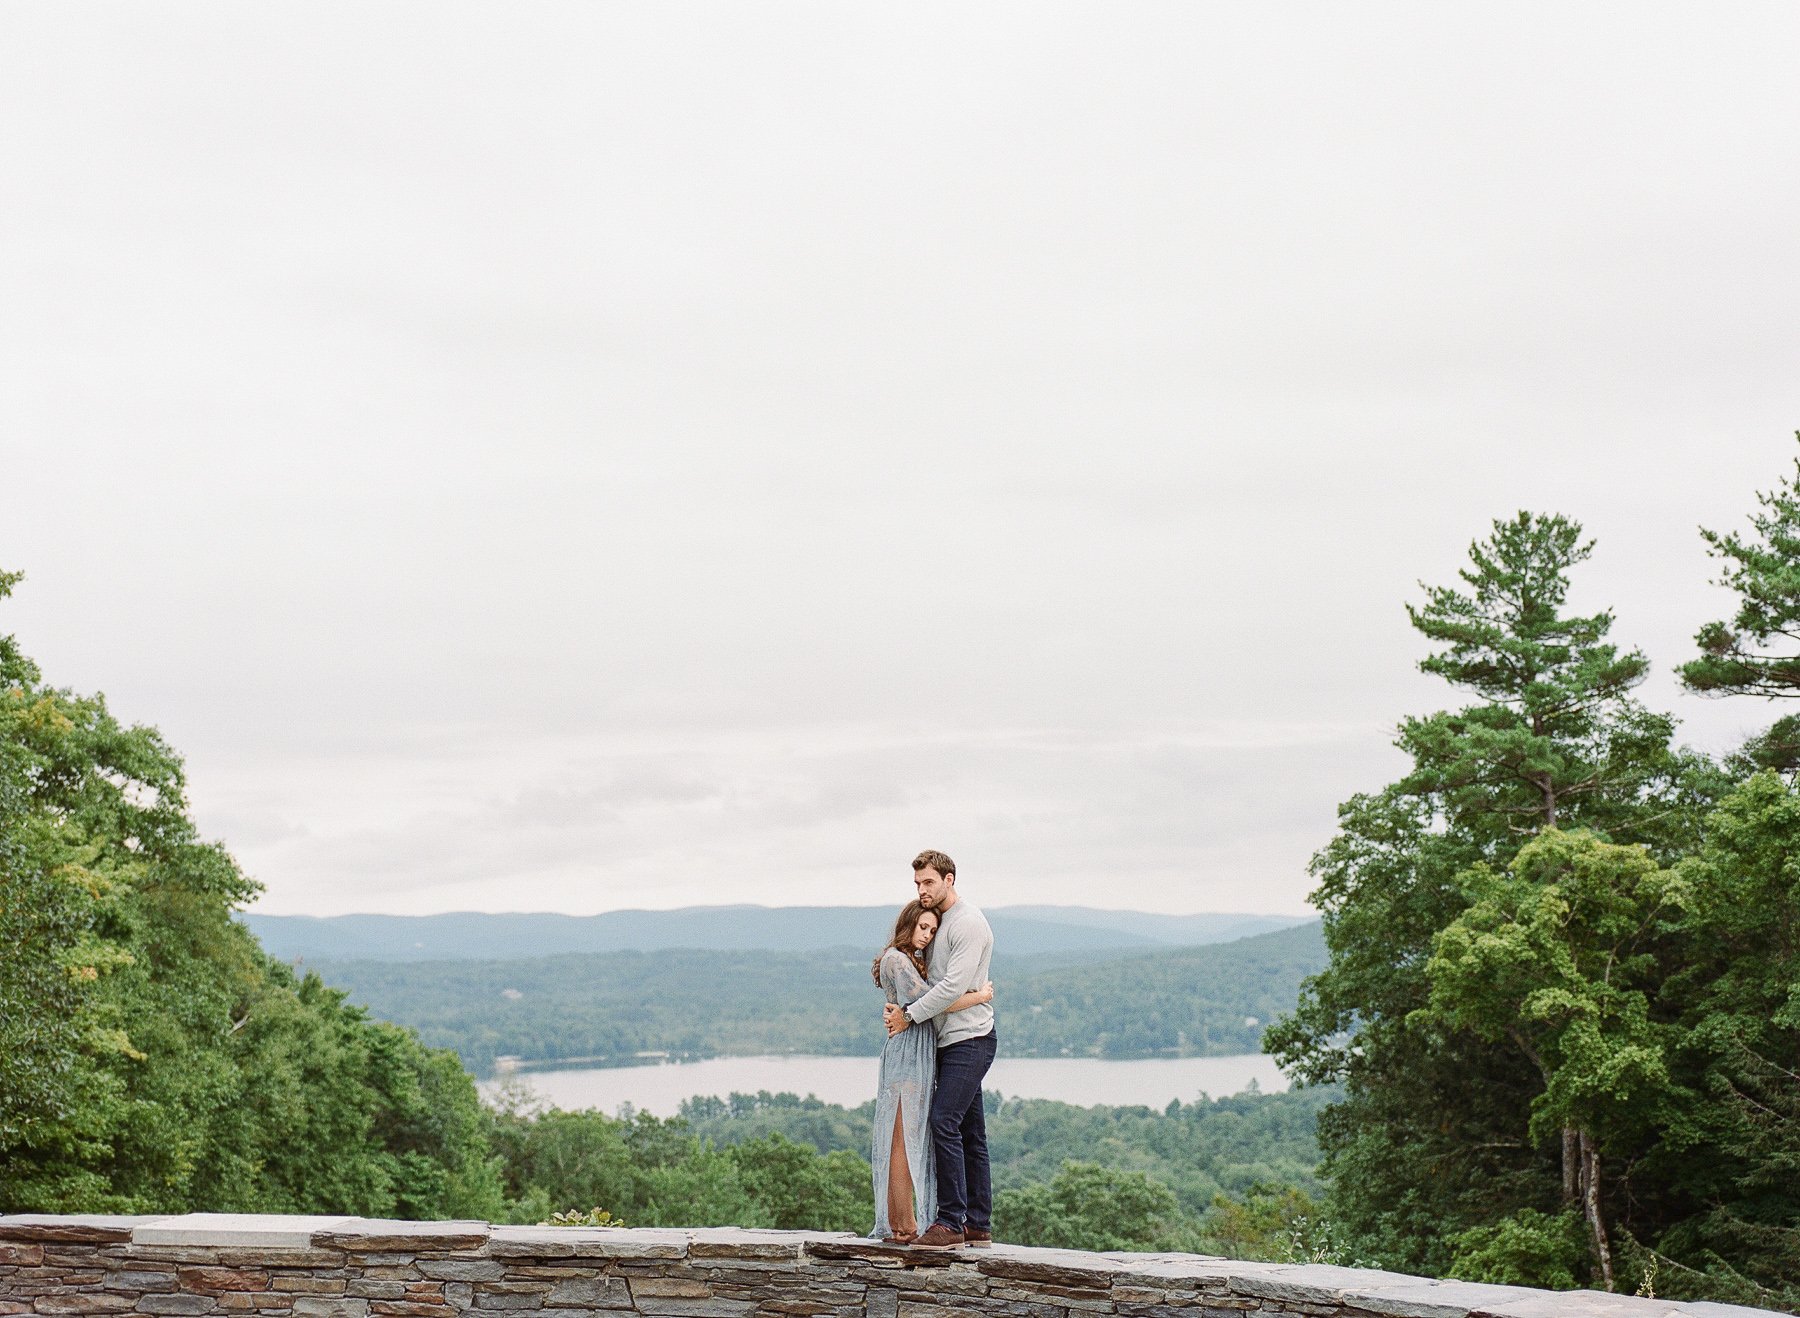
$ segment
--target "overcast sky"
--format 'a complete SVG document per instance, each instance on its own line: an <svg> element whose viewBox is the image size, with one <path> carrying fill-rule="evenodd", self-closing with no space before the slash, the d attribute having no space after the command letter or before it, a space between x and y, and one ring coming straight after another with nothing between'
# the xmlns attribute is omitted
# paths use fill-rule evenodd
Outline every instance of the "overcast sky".
<svg viewBox="0 0 1800 1318"><path fill-rule="evenodd" d="M1473 536L1523 506L1577 516L1600 541L1575 603L1618 610L1616 636L1656 661L1644 698L1681 716L1686 740L1721 749L1773 717L1755 701L1699 702L1669 679L1700 624L1729 610L1695 527L1735 527L1792 466L1800 417L1800 5L1592 4L326 4L8 5L0 18L0 565L28 575L0 618L56 684L105 693L118 716L158 726L187 759L195 815L267 888L258 910L307 914L899 901L917 849L949 850L971 898L1156 909L1304 912L1307 857L1330 836L1337 801L1398 776L1393 724L1456 699L1423 675L1402 604L1455 573Z"/></svg>

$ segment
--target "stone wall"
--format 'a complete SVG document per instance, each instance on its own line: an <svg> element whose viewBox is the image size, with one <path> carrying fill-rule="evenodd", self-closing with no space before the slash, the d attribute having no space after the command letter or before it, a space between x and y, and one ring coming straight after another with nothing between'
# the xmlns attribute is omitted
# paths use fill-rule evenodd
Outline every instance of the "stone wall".
<svg viewBox="0 0 1800 1318"><path fill-rule="evenodd" d="M176 1218L0 1216L0 1314L268 1315L274 1318L447 1318L465 1314L518 1318L576 1318L580 1314L731 1318L765 1315L889 1318L1258 1318L1471 1318L1744 1318L1764 1312L1708 1303L1674 1303L1589 1292L1560 1293L1450 1282L1326 1266L1256 1264L1186 1255L1094 1254L1004 1246L939 1253L886 1247L851 1236L726 1229L668 1230L488 1226L479 1222L417 1223L360 1219L192 1214Z"/></svg>

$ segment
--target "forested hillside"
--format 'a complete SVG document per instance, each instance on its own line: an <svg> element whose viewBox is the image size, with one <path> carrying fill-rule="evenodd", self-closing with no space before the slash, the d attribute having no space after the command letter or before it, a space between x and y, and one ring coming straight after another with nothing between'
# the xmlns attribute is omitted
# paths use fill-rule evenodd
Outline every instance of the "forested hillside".
<svg viewBox="0 0 1800 1318"><path fill-rule="evenodd" d="M378 1017L413 1027L429 1045L456 1049L470 1069L485 1075L498 1055L536 1060L576 1058L622 1061L645 1049L691 1058L778 1052L873 1056L881 1050L880 995L869 978L870 948L843 948L811 954L677 950L501 961L315 963L315 969ZM1319 925L1311 924L1230 943L1101 959L1096 954L998 958L992 973L1009 1056L1210 1056L1259 1051L1261 1028L1294 1003L1301 980L1325 964Z"/></svg>

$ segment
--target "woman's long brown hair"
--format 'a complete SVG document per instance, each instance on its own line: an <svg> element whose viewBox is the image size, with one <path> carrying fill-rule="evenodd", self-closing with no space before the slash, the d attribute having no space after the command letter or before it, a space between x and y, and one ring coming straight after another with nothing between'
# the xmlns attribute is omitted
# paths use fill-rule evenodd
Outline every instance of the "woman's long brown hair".
<svg viewBox="0 0 1800 1318"><path fill-rule="evenodd" d="M879 963L888 950L898 950L907 956L922 977L926 976L927 968L923 957L912 945L912 939L919 920L928 911L917 900L913 900L902 909L897 919L891 941L875 959L874 970L879 981Z"/></svg>

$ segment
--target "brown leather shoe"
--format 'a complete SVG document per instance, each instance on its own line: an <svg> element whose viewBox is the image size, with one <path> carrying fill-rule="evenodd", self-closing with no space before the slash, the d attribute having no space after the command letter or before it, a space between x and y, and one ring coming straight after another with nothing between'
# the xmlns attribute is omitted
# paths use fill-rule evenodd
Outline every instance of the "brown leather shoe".
<svg viewBox="0 0 1800 1318"><path fill-rule="evenodd" d="M993 1241L991 1231L966 1225L963 1232L965 1245L972 1248L991 1248Z"/></svg>
<svg viewBox="0 0 1800 1318"><path fill-rule="evenodd" d="M913 1242L914 1247L926 1249L948 1249L958 1247L964 1244L965 1238L962 1232L953 1230L940 1223L934 1223Z"/></svg>

